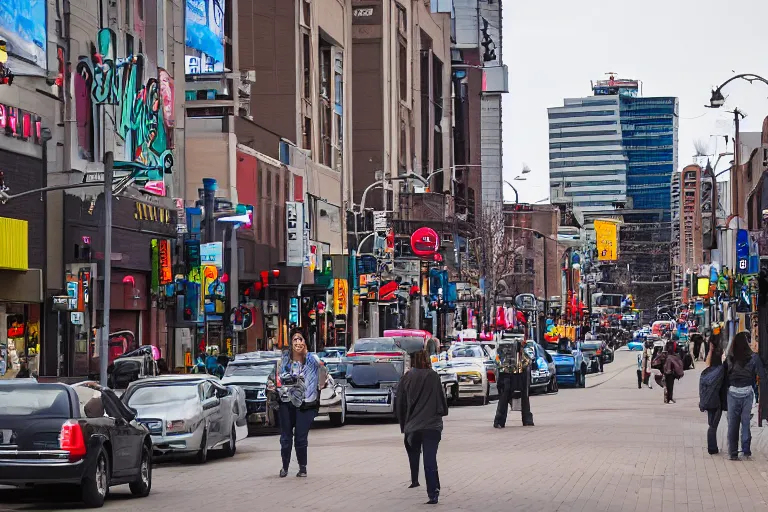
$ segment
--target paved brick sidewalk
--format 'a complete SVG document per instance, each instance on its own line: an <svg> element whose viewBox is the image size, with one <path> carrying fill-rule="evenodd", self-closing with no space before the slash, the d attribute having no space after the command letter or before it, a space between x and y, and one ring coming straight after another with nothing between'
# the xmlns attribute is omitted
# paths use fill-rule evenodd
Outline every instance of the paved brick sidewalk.
<svg viewBox="0 0 768 512"><path fill-rule="evenodd" d="M536 427L524 428L512 420L504 431L491 428L494 406L462 406L450 410L438 456L442 489L438 510L449 511L675 511L768 511L768 452L755 452L755 461L731 463L724 455L710 456L706 450L706 416L697 409L698 371L688 372L676 388L676 405L664 405L660 388L637 390L633 354L620 350L614 363L606 367L608 375L590 377L593 382L604 380L600 385L586 389L562 389L558 395L537 396L532 399ZM289 510L382 512L428 510L423 478L421 489L406 489L409 480L407 461L396 423L358 422L337 430L320 425L310 433L309 479L295 479L295 464L288 478L278 479L279 448L276 436L251 438L239 445L235 459L219 459L202 466L187 464L163 464L156 468L151 497L139 501L128 498L127 489L117 488L105 508L110 511L174 510L219 511ZM0 490L0 510L47 510L50 505L34 502L33 496Z"/></svg>

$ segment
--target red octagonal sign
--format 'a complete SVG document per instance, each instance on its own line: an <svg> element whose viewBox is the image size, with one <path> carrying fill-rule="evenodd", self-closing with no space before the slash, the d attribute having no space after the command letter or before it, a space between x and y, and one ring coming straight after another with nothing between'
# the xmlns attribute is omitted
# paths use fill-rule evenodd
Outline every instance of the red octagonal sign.
<svg viewBox="0 0 768 512"><path fill-rule="evenodd" d="M411 246L414 254L421 257L433 255L438 252L440 245L439 237L435 230L427 227L423 227L416 230L411 236Z"/></svg>

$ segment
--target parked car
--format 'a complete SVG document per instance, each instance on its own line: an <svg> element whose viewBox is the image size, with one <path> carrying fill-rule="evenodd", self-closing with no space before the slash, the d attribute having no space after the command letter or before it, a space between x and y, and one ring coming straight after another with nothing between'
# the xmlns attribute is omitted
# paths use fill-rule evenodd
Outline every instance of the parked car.
<svg viewBox="0 0 768 512"><path fill-rule="evenodd" d="M275 428L277 424L277 418L276 409L268 407L268 403L266 390L268 378L276 373L282 354L278 351L239 353L228 365L221 381L222 385L232 385L240 387L244 393L248 427L255 428Z"/></svg>
<svg viewBox="0 0 768 512"><path fill-rule="evenodd" d="M144 346L132 352L117 357L114 361L108 368L108 386L120 396L131 382L145 378L157 376L159 373L157 363L149 346Z"/></svg>
<svg viewBox="0 0 768 512"><path fill-rule="evenodd" d="M413 329L397 329L393 330L384 330L384 337L392 337L395 341L398 347L410 354L420 350L426 350L429 356L436 355L439 351L439 344L429 331Z"/></svg>
<svg viewBox="0 0 768 512"><path fill-rule="evenodd" d="M532 360L530 389L532 392L539 391L547 393L554 393L558 392L558 387L556 373L556 366L552 357L542 346L534 341L528 341L525 346L524 349Z"/></svg>
<svg viewBox="0 0 768 512"><path fill-rule="evenodd" d="M245 427L246 413L239 399L240 395L236 389L222 385L217 378L209 375L168 375L136 381L130 384L122 398L128 406L137 411L137 420L150 431L154 452L161 454L194 455L198 463L206 463L210 449L221 449L227 457L235 455L238 436L238 426Z"/></svg>
<svg viewBox="0 0 768 512"><path fill-rule="evenodd" d="M346 415L368 415L390 417L395 417L394 403L397 385L405 370L405 354L403 353L398 360L392 357L385 361L372 356L355 356L345 358L344 378L339 380L345 387Z"/></svg>
<svg viewBox="0 0 768 512"><path fill-rule="evenodd" d="M586 374L588 370L584 357L578 345L567 339L562 339L555 343L548 343L544 346L553 359L556 367L556 377L558 385L571 385L582 388L586 387Z"/></svg>
<svg viewBox="0 0 768 512"><path fill-rule="evenodd" d="M458 363L459 362L472 360L476 362L481 363L485 370L485 376L487 381L487 385L485 389L487 399L498 396L495 356L495 351L496 347L495 343L481 342L465 342L452 345L448 352L448 357L449 361Z"/></svg>
<svg viewBox="0 0 768 512"><path fill-rule="evenodd" d="M110 487L127 483L133 495L143 497L150 494L152 482L152 445L148 430L136 422L134 412L124 405L112 391L94 384L71 386L60 383L37 383L25 381L4 381L0 388L0 485L20 486L58 484L73 484L79 487L81 500L89 507L102 507Z"/></svg>
<svg viewBox="0 0 768 512"><path fill-rule="evenodd" d="M613 361L613 350L610 349L606 341L602 339L594 339L592 340L586 340L581 343L581 350L589 372L592 373L596 373L600 372L600 359L604 365Z"/></svg>
<svg viewBox="0 0 768 512"><path fill-rule="evenodd" d="M345 356L347 352L347 348L342 346L335 346L331 347L326 347L321 351L317 354L319 358L325 362L333 361L334 362L339 362L339 360Z"/></svg>

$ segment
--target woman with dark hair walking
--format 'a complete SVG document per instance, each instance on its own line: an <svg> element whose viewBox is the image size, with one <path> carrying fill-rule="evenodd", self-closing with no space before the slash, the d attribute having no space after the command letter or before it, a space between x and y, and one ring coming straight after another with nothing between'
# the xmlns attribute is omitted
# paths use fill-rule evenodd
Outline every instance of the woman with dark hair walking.
<svg viewBox="0 0 768 512"><path fill-rule="evenodd" d="M395 407L401 430L405 437L405 444L408 455L411 472L411 488L418 487L419 458L423 448L424 471L427 486L428 504L437 504L440 488L437 460L437 453L443 427L443 417L449 413L445 394L440 377L431 367L429 355L423 350L411 355L411 369L401 378L397 389Z"/></svg>
<svg viewBox="0 0 768 512"><path fill-rule="evenodd" d="M291 457L292 447L295 446L296 456L299 466L297 477L307 477L307 458L308 434L319 407L319 390L324 387L325 381L322 374L324 369L322 363L316 354L308 352L307 345L303 333L297 329L293 329L291 336L290 349L283 352L277 382L269 382L269 388L277 393L282 466L278 475L282 478L287 476Z"/></svg>
<svg viewBox="0 0 768 512"><path fill-rule="evenodd" d="M754 400L754 393L753 386L758 375L764 381L768 380L763 363L759 356L751 350L749 333L742 331L734 337L727 363L728 390L727 394L728 422L728 439L729 459L738 460L739 427L741 427L741 441L742 451L745 457L751 458L751 432L750 428L751 410Z"/></svg>
<svg viewBox="0 0 768 512"><path fill-rule="evenodd" d="M720 343L719 335L712 335L709 340L710 347L708 351L706 362L707 367L701 372L699 388L700 392L700 410L707 413L708 421L707 442L709 455L720 453L717 443L717 430L724 410L727 410L727 366L723 361L723 353Z"/></svg>

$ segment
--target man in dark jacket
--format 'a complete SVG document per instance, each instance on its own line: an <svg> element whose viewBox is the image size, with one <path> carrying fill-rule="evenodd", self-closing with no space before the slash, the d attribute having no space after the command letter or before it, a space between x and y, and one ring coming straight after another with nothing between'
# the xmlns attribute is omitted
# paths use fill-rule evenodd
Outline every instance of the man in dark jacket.
<svg viewBox="0 0 768 512"><path fill-rule="evenodd" d="M530 375L530 358L523 349L523 343L517 341L506 343L502 341L499 345L497 356L498 377L497 382L499 397L494 423L494 428L504 428L507 419L508 407L513 407L513 402L520 399L523 426L534 426L529 397Z"/></svg>

